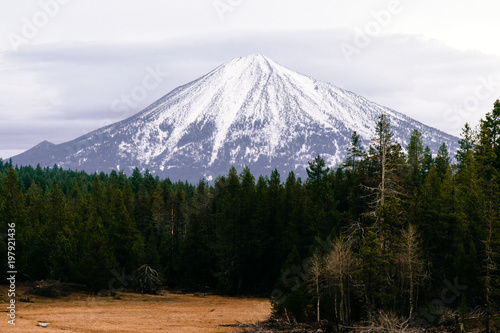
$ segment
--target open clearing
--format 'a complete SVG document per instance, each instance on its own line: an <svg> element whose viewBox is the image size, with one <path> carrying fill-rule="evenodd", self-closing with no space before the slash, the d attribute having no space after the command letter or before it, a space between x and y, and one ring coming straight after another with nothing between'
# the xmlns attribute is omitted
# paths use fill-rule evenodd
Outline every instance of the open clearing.
<svg viewBox="0 0 500 333"><path fill-rule="evenodd" d="M32 297L33 303L20 302L18 297L16 304L16 326L11 326L8 322L6 310L8 299L6 286L0 286L1 313L3 317L0 322L0 332L142 332L234 332L239 329L232 327L222 327L218 325L256 322L268 319L270 314L270 303L268 299L223 297L210 295L204 296L198 296L191 294L167 294L163 296L144 295L128 293L121 293L114 297L100 297L83 293L76 293L69 296L53 299L36 296ZM37 325L39 321L50 323L46 329Z"/></svg>

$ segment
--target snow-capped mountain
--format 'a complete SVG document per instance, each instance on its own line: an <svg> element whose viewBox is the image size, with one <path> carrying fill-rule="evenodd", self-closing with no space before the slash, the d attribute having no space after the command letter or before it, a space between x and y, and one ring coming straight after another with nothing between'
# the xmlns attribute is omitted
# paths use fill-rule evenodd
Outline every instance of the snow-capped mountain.
<svg viewBox="0 0 500 333"><path fill-rule="evenodd" d="M268 175L275 167L284 178L291 171L305 178L307 163L320 154L331 167L343 161L353 131L357 131L367 145L373 135L375 122L381 113L387 114L393 127L397 141L405 147L414 128L422 132L424 143L435 153L444 141L452 152L457 148L457 138L425 125L395 111L370 101L354 93L300 74L282 66L259 54L235 59L222 65L198 79L175 89L139 113L125 120L94 131L69 142L56 145L44 142L13 158L14 164L52 166L56 164L61 167L90 172L99 171L124 170L128 175L136 167L143 171L147 169L153 174L173 180L188 180L195 183L204 178L210 181L219 175L226 174L233 164L240 172L244 166L249 166L254 175Z"/></svg>

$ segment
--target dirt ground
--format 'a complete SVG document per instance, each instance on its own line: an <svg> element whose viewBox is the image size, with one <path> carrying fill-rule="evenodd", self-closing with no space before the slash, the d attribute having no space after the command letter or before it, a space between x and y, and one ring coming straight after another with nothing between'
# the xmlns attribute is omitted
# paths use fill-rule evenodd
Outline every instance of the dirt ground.
<svg viewBox="0 0 500 333"><path fill-rule="evenodd" d="M77 293L57 299L53 299L36 296L30 296L33 303L20 302L18 297L16 304L16 326L8 325L7 307L7 286L0 286L0 332L135 332L235 332L239 328L219 326L238 323L249 323L261 321L268 319L270 314L270 303L268 299L246 298L233 298L208 295L178 294L171 294L167 292L165 296L157 296L128 293L121 293L114 297L101 297L84 293ZM38 321L49 322L47 328L37 327Z"/></svg>

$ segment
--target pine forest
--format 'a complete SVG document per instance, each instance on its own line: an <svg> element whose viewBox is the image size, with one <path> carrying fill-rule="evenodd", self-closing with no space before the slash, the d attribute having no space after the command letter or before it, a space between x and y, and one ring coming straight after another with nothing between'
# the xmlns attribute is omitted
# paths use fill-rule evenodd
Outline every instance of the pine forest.
<svg viewBox="0 0 500 333"><path fill-rule="evenodd" d="M266 175L254 175L248 167L238 171L234 167L211 183L201 181L197 184L162 179L136 169L130 177L121 172L90 174L53 167L48 168L12 165L10 161L0 161L0 253L8 254L7 238L9 226L15 225L18 278L26 280L55 280L83 285L93 292L125 287L149 293L158 287L194 291L211 291L224 295L250 295L270 297L273 317L309 321L327 321L348 327L381 311L394 314L422 326L437 325L446 310L455 311L462 321L476 309L488 320L497 312L500 302L498 266L500 262L500 103L498 99L477 128L464 126L456 155L443 144L437 152L423 146L421 133L414 129L405 148L394 141L392 123L382 114L374 125L375 134L367 150L354 131L344 164L335 169L328 168L320 155L308 164L307 179L300 179L292 172L282 176L275 170ZM8 272L7 259L0 261L2 275ZM129 279L116 281L116 272Z"/></svg>

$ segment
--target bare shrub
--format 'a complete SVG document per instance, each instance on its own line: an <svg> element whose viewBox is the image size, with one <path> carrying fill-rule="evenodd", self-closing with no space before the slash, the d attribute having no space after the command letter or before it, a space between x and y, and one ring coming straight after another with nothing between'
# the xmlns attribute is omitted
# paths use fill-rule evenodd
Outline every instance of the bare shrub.
<svg viewBox="0 0 500 333"><path fill-rule="evenodd" d="M136 270L136 275L138 286L139 291L142 293L156 294L156 293L159 288L161 284L161 279L159 273L155 270L146 264L145 264Z"/></svg>

